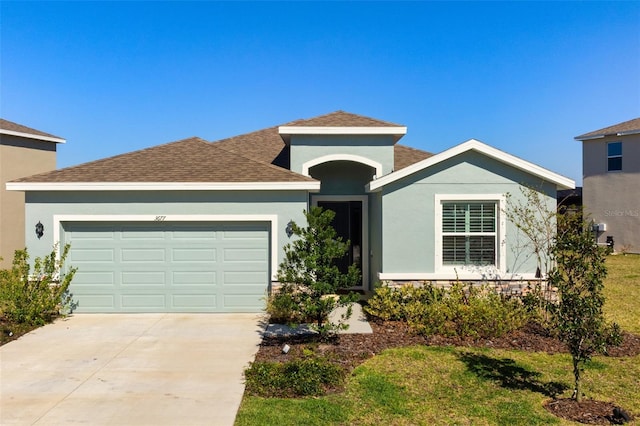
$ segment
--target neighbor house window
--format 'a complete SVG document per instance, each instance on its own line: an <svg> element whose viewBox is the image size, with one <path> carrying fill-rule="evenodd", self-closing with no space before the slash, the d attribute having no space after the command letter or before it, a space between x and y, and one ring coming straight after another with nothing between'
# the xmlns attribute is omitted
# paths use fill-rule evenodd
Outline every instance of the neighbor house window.
<svg viewBox="0 0 640 426"><path fill-rule="evenodd" d="M622 171L622 142L612 142L607 144L607 151L608 171Z"/></svg>
<svg viewBox="0 0 640 426"><path fill-rule="evenodd" d="M497 203L492 201L475 201L471 202L457 201L455 202L442 202L442 265L496 265L497 239Z"/></svg>

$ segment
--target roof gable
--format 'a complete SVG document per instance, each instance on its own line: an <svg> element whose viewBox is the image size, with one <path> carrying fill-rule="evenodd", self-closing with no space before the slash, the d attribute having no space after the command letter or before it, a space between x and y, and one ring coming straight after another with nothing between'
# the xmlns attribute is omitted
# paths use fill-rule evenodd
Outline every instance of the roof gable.
<svg viewBox="0 0 640 426"><path fill-rule="evenodd" d="M621 136L640 133L640 118L637 118L610 126L575 137L574 139L581 141L602 138L608 136Z"/></svg>
<svg viewBox="0 0 640 426"><path fill-rule="evenodd" d="M527 161L511 155L483 143L474 139L468 141L418 162L373 181L365 188L369 192L373 192L380 191L384 186L449 159L465 152L473 150L487 156L519 169L553 183L560 189L570 189L575 188L575 181L550 171Z"/></svg>
<svg viewBox="0 0 640 426"><path fill-rule="evenodd" d="M65 143L66 140L57 136L34 129L11 121L0 118L0 134L3 134L28 138L41 140L58 143Z"/></svg>

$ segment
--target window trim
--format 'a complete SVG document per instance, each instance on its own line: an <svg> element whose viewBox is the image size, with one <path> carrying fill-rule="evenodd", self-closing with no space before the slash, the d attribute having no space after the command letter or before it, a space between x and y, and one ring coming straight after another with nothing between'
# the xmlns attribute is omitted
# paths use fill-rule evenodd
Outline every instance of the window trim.
<svg viewBox="0 0 640 426"><path fill-rule="evenodd" d="M451 202L461 202L465 201L474 202L495 202L497 219L496 222L496 263L495 267L499 273L506 274L506 240L505 236L506 224L505 215L502 213L505 207L506 199L505 194L435 194L435 235L434 268L436 273L456 275L460 278L467 278L474 274L465 266L457 265L444 265L442 252L443 248L442 240L443 234L442 226L443 224L443 204Z"/></svg>
<svg viewBox="0 0 640 426"><path fill-rule="evenodd" d="M607 142L607 172L622 172L622 157L623 159L622 141L610 141L612 142ZM609 147L613 144L619 144L620 146L620 154L614 155L610 155L609 152ZM609 162L612 159L617 159L619 158L620 160L620 168L618 169L610 169Z"/></svg>

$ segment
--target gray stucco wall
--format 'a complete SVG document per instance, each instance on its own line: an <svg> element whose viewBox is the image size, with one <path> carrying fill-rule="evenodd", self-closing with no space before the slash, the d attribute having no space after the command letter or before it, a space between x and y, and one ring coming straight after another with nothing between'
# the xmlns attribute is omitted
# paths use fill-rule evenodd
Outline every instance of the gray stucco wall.
<svg viewBox="0 0 640 426"><path fill-rule="evenodd" d="M602 223L606 225L606 231L599 233L598 237L599 243L605 243L607 235L614 238L616 251L622 250L635 253L640 253L640 134L618 137L611 137L583 142L583 205L587 220L592 220L597 223ZM622 171L607 172L607 142L622 142Z"/></svg>
<svg viewBox="0 0 640 426"><path fill-rule="evenodd" d="M326 156L339 154L354 155L367 158L381 164L383 176L393 171L394 164L394 141L392 136L330 135L296 135L291 137L291 158L290 169L295 172L302 173L303 164L311 160Z"/></svg>
<svg viewBox="0 0 640 426"><path fill-rule="evenodd" d="M511 193L514 201L525 199L519 186L523 184L539 188L545 198L549 208L555 210L556 196L555 185L485 156L472 152L468 152L407 177L385 187L382 193L382 207L384 214L382 220L382 235L383 247L381 271L385 273L435 273L435 211L435 194L502 194ZM505 237L506 241L506 261L507 275L536 273L536 262L529 249L516 249L516 241L519 237L517 229L512 223L506 223Z"/></svg>
<svg viewBox="0 0 640 426"><path fill-rule="evenodd" d="M53 239L54 215L150 215L155 216L166 215L277 215L278 219L277 239L279 247L277 265L283 260L283 246L291 240L286 234L285 228L290 220L303 225L306 220L303 213L308 207L308 193L304 191L145 191L63 192L54 192L27 192L26 197L26 242L31 258L41 257L49 253L56 242ZM38 240L33 229L38 220L44 225L44 236ZM63 235L62 228L59 235Z"/></svg>

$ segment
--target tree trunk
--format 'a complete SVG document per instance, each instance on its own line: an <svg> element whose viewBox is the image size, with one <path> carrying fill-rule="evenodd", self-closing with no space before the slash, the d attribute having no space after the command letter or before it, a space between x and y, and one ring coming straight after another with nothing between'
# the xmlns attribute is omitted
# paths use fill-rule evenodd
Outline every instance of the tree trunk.
<svg viewBox="0 0 640 426"><path fill-rule="evenodd" d="M575 381L575 387L574 389L575 395L574 397L577 402L580 403L582 399L581 383L579 363L579 359L577 357L573 357L573 370Z"/></svg>

